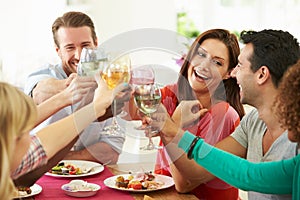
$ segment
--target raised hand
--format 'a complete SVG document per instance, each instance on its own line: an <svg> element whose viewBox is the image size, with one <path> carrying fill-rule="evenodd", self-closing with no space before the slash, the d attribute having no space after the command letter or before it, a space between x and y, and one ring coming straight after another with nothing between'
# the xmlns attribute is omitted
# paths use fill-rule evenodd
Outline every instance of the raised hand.
<svg viewBox="0 0 300 200"><path fill-rule="evenodd" d="M181 129L179 125L175 123L169 115L166 109L163 104L160 104L156 112L151 115L151 118L145 116L143 119L143 123L145 124L149 124L154 130L158 130L160 132L156 135L159 135L161 138L164 144L166 144L173 140L173 139L176 135Z"/></svg>
<svg viewBox="0 0 300 200"><path fill-rule="evenodd" d="M131 88L130 86L126 87L124 87L126 88L117 94L115 94L116 96L116 113L114 114L120 114L122 112L123 108L125 105L125 103L129 101L131 96ZM103 121L109 118L113 117L113 109L110 105L106 110L105 114L99 118L98 117L98 121Z"/></svg>
<svg viewBox="0 0 300 200"><path fill-rule="evenodd" d="M172 116L173 121L177 124L182 128L192 125L198 122L201 116L203 116L208 110L204 108L198 100L190 100L188 101L181 101L179 105L177 107Z"/></svg>
<svg viewBox="0 0 300 200"><path fill-rule="evenodd" d="M93 91L97 88L97 84L94 78L92 77L82 77L78 76L75 72L67 78L65 83L67 87L67 88L62 91L65 95L66 100L69 105L71 105L83 100L84 97L85 99L85 104L86 104L92 101L93 97Z"/></svg>
<svg viewBox="0 0 300 200"><path fill-rule="evenodd" d="M100 76L99 74L96 74L95 77L96 80L98 85L97 89L95 90L93 102L94 102L94 106L96 111L96 113L100 112L102 113L97 116L101 116L105 114L106 110L112 103L112 102L116 96L121 94L123 90L124 91L131 90L129 85L125 83L124 84L120 84L112 90L113 89L109 89L106 83Z"/></svg>

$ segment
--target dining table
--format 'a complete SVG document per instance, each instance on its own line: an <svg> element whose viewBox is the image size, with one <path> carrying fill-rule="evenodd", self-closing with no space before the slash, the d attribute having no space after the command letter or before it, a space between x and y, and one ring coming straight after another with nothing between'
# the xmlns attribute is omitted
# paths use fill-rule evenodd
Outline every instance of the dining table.
<svg viewBox="0 0 300 200"><path fill-rule="evenodd" d="M182 194L177 192L174 185L170 187L159 190L139 192L118 190L114 188L107 187L104 183L104 180L110 177L118 175L132 173L137 172L142 170L147 171L153 171L154 167L153 163L120 163L118 164L105 165L103 171L99 173L92 175L78 178L74 178L86 181L89 183L93 183L97 184L102 188L94 196L86 197L81 199L87 199L94 200L92 199L116 200L120 199L125 200L142 200L146 199L165 200L194 200L199 199L192 194ZM69 196L61 189L61 186L75 179L68 177L55 177L45 174L35 183L42 187L42 191L38 194L29 198L26 198L26 200L31 199L40 200L57 199L64 200L77 199L81 198Z"/></svg>

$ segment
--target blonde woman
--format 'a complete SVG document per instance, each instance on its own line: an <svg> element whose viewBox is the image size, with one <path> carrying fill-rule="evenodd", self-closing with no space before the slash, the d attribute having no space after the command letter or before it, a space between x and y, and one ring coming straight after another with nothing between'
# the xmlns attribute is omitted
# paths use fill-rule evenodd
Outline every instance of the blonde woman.
<svg viewBox="0 0 300 200"><path fill-rule="evenodd" d="M0 144L1 152L0 160L1 164L0 175L0 184L1 186L0 195L2 199L11 199L17 194L10 174L16 170L27 151L32 139L29 134L29 132L36 124L38 114L37 109L31 98L15 87L7 83L0 83L0 94L1 98L0 105ZM126 86L122 85L113 90L109 90L101 78L97 78L98 88L96 89L93 102L87 105L73 114L50 125L38 132L35 140L40 143L45 154L48 160L50 158L67 144L79 135L84 128L99 117L105 114L106 110L110 105L115 95L125 88ZM106 98L102 98L104 95Z"/></svg>

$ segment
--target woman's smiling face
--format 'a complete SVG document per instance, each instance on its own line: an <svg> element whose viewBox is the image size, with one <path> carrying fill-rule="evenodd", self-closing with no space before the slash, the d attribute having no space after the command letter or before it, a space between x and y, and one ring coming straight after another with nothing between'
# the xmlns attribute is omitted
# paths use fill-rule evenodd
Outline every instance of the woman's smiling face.
<svg viewBox="0 0 300 200"><path fill-rule="evenodd" d="M224 43L217 39L205 39L201 44L192 58L191 63L188 70L188 79L189 83L193 90L197 94L201 94L205 93L210 92L210 96L212 96L217 87L222 80L230 77L230 72L228 72L229 60L228 49Z"/></svg>

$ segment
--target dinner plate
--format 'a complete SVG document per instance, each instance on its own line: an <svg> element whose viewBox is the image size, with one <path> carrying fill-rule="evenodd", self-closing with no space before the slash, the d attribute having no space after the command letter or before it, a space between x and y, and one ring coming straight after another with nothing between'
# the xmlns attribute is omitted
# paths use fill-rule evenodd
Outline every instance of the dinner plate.
<svg viewBox="0 0 300 200"><path fill-rule="evenodd" d="M118 175L110 177L104 180L104 184L108 187L114 189L124 191L135 192L139 193L150 192L165 189L170 187L174 185L174 183L173 178L168 176L156 174L154 174L155 178L155 181L161 182L165 183L160 187L155 189L140 189L140 190L129 188L130 189L119 187L118 187L114 184L117 182L115 182L118 176L122 176L126 179L131 174L120 174L122 175Z"/></svg>
<svg viewBox="0 0 300 200"><path fill-rule="evenodd" d="M13 198L16 199L30 197L38 194L42 191L42 187L40 185L36 184L34 184L34 185L30 187L31 191L31 194L21 195L17 196L19 197Z"/></svg>
<svg viewBox="0 0 300 200"><path fill-rule="evenodd" d="M93 175L101 172L104 170L104 166L98 163L90 161L78 160L63 160L59 163L64 162L66 166L67 165L70 164L76 166L74 167L79 167L80 169L84 170L92 168L90 172L86 173L73 175L67 174L66 175L50 173L51 172L47 172L46 175L54 177L61 177L65 178L67 177L71 178L75 178L87 176Z"/></svg>

